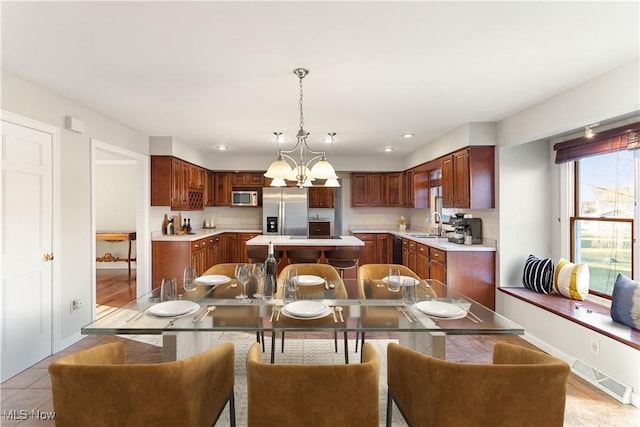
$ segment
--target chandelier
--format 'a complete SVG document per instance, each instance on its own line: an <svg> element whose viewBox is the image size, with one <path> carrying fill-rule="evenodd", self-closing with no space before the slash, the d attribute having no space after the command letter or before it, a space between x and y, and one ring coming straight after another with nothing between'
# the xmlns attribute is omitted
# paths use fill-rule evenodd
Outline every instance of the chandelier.
<svg viewBox="0 0 640 427"><path fill-rule="evenodd" d="M273 179L271 186L285 186L285 180L294 181L299 188L313 186L312 181L319 180L325 180L324 186L339 186L334 168L327 160L324 149L320 151L312 150L308 145L307 140L309 133L304 130L303 95L303 79L310 71L304 68L297 68L292 71L299 79L300 94L299 103L299 129L296 136L297 141L295 146L288 150L280 149L278 144L278 158L272 162L264 176ZM281 132L274 132L276 143L280 142ZM331 136L331 142L333 146L335 132Z"/></svg>

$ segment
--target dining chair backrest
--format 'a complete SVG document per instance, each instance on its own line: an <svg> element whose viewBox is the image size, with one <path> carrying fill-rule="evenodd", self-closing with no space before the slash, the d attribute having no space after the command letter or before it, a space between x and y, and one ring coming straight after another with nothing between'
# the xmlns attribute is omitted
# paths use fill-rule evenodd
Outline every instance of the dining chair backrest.
<svg viewBox="0 0 640 427"><path fill-rule="evenodd" d="M247 248L247 256L250 263L263 263L268 256L268 247L264 246L256 247ZM276 260L279 264L284 252L285 251L279 250L274 250L274 256Z"/></svg>
<svg viewBox="0 0 640 427"><path fill-rule="evenodd" d="M494 348L492 364L451 362L435 358L391 342L387 348L387 381L388 385L387 426L391 425L391 405L394 401L409 425L441 427L459 425L490 426L563 426L567 379L570 370L568 364L559 359L539 351L507 343L497 343Z"/></svg>
<svg viewBox="0 0 640 427"><path fill-rule="evenodd" d="M326 250L323 252L328 264L339 270L342 277L344 270L355 268L358 266L360 251L359 249L347 248L335 248L337 249Z"/></svg>
<svg viewBox="0 0 640 427"><path fill-rule="evenodd" d="M379 394L378 387L380 363L379 357L373 346L368 343L363 348L363 361L357 364L324 365L266 364L262 362L262 355L259 345L255 344L249 350L246 364L248 399L248 427L295 427L307 425L317 427L334 427L339 426L360 427L377 427L379 423Z"/></svg>
<svg viewBox="0 0 640 427"><path fill-rule="evenodd" d="M126 364L125 347L121 341L98 346L58 359L50 364L49 369L52 386L53 404L56 415L55 422L57 427L70 427L96 425L110 426L141 425L166 426L194 426L213 425L229 401L230 423L235 425L234 390L234 347L232 343L227 343L181 361L151 364Z"/></svg>
<svg viewBox="0 0 640 427"><path fill-rule="evenodd" d="M318 276L326 280L330 280L334 287L333 291L336 299L347 299L348 296L346 288L337 270L333 267L327 264L311 263L303 263L299 264L291 264L284 267L278 276L278 286L275 298L282 298L284 293L282 284L287 277L290 270L294 268L297 269L299 275L311 275ZM317 286L322 287L325 285L323 284Z"/></svg>
<svg viewBox="0 0 640 427"><path fill-rule="evenodd" d="M357 271L358 293L358 299L366 299L366 296L363 284L365 279L379 280L387 276L390 268L398 268L400 275L405 276L412 277L416 279L420 279L418 275L406 266L397 264L366 264L359 267Z"/></svg>
<svg viewBox="0 0 640 427"><path fill-rule="evenodd" d="M289 264L306 263L318 263L322 255L322 251L314 249L292 249L286 251L288 262Z"/></svg>

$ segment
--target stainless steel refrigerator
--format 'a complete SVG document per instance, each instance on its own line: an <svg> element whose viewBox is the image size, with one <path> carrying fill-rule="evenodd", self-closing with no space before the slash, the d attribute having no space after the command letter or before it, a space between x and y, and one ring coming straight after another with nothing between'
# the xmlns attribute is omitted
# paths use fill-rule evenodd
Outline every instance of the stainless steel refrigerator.
<svg viewBox="0 0 640 427"><path fill-rule="evenodd" d="M263 235L283 235L308 236L308 189L295 187L265 187L263 190Z"/></svg>

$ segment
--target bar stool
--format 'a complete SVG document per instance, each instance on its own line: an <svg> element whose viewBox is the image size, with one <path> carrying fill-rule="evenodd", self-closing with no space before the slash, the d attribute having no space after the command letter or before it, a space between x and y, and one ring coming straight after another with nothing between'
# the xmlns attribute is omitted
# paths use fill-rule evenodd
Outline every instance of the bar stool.
<svg viewBox="0 0 640 427"><path fill-rule="evenodd" d="M308 249L292 249L287 251L288 264L307 263L319 263L322 254L322 250Z"/></svg>
<svg viewBox="0 0 640 427"><path fill-rule="evenodd" d="M268 247L253 247L247 249L247 256L251 264L257 263L263 263L268 256ZM278 264L279 264L282 258L284 251L282 250L274 250L274 256Z"/></svg>
<svg viewBox="0 0 640 427"><path fill-rule="evenodd" d="M324 255L327 261L327 263L335 268L339 271L341 278L344 278L344 271L350 269L357 268L359 260L360 253L359 249L343 248L336 248L338 249L326 250L324 251Z"/></svg>

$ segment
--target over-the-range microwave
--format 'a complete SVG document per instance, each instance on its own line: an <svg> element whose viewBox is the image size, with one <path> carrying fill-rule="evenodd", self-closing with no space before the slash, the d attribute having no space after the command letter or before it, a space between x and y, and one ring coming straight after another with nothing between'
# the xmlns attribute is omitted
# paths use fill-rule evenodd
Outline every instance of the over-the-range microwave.
<svg viewBox="0 0 640 427"><path fill-rule="evenodd" d="M258 206L258 191L232 191L231 196L231 206Z"/></svg>

